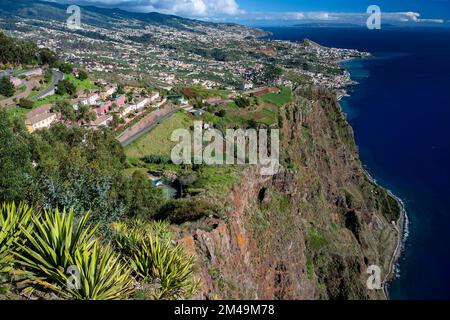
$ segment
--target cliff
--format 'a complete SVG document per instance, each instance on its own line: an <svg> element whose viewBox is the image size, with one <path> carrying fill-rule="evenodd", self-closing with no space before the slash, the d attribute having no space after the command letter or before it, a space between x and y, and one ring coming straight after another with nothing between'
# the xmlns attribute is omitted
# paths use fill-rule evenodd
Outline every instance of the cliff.
<svg viewBox="0 0 450 320"><path fill-rule="evenodd" d="M373 291L366 288L368 266L377 265L382 269L381 279L390 274L393 256L397 250L399 235L393 221L400 220L401 208L395 199L368 178L359 160L352 129L347 122L333 93L317 89L299 90L295 94L295 101L281 109L279 115L279 126L281 130L281 162L283 169L274 177L261 177L256 167L242 168L241 179L229 190L227 199L223 206L225 213L225 219L209 218L190 232L183 231L182 241L197 258L198 268L197 273L202 282L202 290L198 298L255 299L381 299L386 298L381 290Z"/></svg>

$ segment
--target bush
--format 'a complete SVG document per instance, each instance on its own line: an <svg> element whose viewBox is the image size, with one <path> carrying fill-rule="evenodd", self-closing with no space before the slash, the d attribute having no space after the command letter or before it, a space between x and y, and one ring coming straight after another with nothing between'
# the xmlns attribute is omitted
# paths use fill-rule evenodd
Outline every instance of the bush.
<svg viewBox="0 0 450 320"><path fill-rule="evenodd" d="M168 229L169 225L165 222L153 222L146 224L140 220L130 223L116 223L113 227L115 231L115 239L119 248L130 257L131 264L137 275L152 284L151 297L158 299L188 299L198 288L199 282L194 278L193 273L194 260L193 256L187 255L181 246L172 244L172 235Z"/></svg>
<svg viewBox="0 0 450 320"><path fill-rule="evenodd" d="M87 227L87 220L90 214L85 214L79 222L75 223L73 217L75 212L71 209L67 215L65 209L62 213L57 209L54 211L45 211L43 215L32 217L31 224L32 228L23 232L26 243L21 246L23 252L17 253L18 263L25 268L25 273L31 280L40 280L40 284L52 288L56 284L63 287L66 285L67 276L65 273L68 267L74 264L73 257L74 259L77 248L82 247L89 249L94 243L92 237L96 229Z"/></svg>
<svg viewBox="0 0 450 320"><path fill-rule="evenodd" d="M235 100L235 104L240 108L245 108L250 106L250 100L246 98L242 97L240 97Z"/></svg>
<svg viewBox="0 0 450 320"><path fill-rule="evenodd" d="M25 245L20 245L22 251L16 254L18 263L24 268L22 273L28 278L23 283L29 283L40 288L48 289L66 298L97 300L117 299L123 297L132 291L132 278L129 271L120 259L109 246L101 246L98 240L92 238L97 227L89 227L87 223L90 214L85 214L78 222L74 222L74 211L70 210L67 214L56 209L55 211L45 211L43 215L32 217L30 230L22 230L26 241ZM74 268L79 272L78 282L70 282L69 267ZM70 283L75 286L69 286Z"/></svg>
<svg viewBox="0 0 450 320"><path fill-rule="evenodd" d="M215 115L222 118L226 116L226 110L222 109L221 110L215 113Z"/></svg>
<svg viewBox="0 0 450 320"><path fill-rule="evenodd" d="M33 210L25 204L19 204L18 208L14 203L9 204L3 203L0 209L0 274L2 274L10 272L12 268L14 260L14 256L19 250L19 245L23 244L23 230L29 230L29 223Z"/></svg>
<svg viewBox="0 0 450 320"><path fill-rule="evenodd" d="M78 75L78 79L82 81L86 80L87 78L88 80L88 74L87 72L83 70L79 70Z"/></svg>
<svg viewBox="0 0 450 320"><path fill-rule="evenodd" d="M11 97L13 96L15 92L14 85L13 85L8 77L3 77L1 78L0 79L0 95L6 96L7 97Z"/></svg>
<svg viewBox="0 0 450 320"><path fill-rule="evenodd" d="M153 155L148 155L142 158L142 161L149 164L172 164L172 161L170 156L164 155L155 154Z"/></svg>
<svg viewBox="0 0 450 320"><path fill-rule="evenodd" d="M19 100L19 105L21 108L28 109L33 109L34 105L34 102L30 100L22 98L22 99Z"/></svg>
<svg viewBox="0 0 450 320"><path fill-rule="evenodd" d="M73 298L81 300L114 300L123 298L133 291L133 279L131 276L131 272L121 260L120 256L116 255L113 249L109 246L102 246L97 242L91 247L84 243L83 247L76 250L75 259L75 264L80 272L80 280L78 288L70 289L68 291Z"/></svg>
<svg viewBox="0 0 450 320"><path fill-rule="evenodd" d="M190 221L195 221L207 216L213 215L217 215L217 208L205 200L199 199L201 200L183 199L179 199L171 201L162 208L161 213L156 217L159 219L168 219L171 223L180 224Z"/></svg>
<svg viewBox="0 0 450 320"><path fill-rule="evenodd" d="M61 63L59 66L59 70L64 73L69 74L73 72L73 66L69 63Z"/></svg>

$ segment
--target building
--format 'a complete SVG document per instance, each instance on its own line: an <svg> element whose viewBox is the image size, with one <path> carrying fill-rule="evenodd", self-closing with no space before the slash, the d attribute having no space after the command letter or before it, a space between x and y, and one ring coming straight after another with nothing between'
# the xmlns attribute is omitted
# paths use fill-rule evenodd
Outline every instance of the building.
<svg viewBox="0 0 450 320"><path fill-rule="evenodd" d="M41 114L50 113L51 113L52 109L52 104L46 104L32 110L26 114L26 118L29 119Z"/></svg>
<svg viewBox="0 0 450 320"><path fill-rule="evenodd" d="M101 98L103 99L106 99L113 95L114 93L117 89L117 87L113 85L107 85L105 88L105 92L104 90L101 94Z"/></svg>
<svg viewBox="0 0 450 320"><path fill-rule="evenodd" d="M136 104L137 109L141 109L141 108L145 107L145 106L149 101L149 99L147 98L141 98L141 100L140 98Z"/></svg>
<svg viewBox="0 0 450 320"><path fill-rule="evenodd" d="M149 103L153 103L154 102L158 99L160 98L160 93L158 92L153 92L149 98Z"/></svg>
<svg viewBox="0 0 450 320"><path fill-rule="evenodd" d="M57 115L53 113L43 113L27 119L25 122L27 129L30 133L32 133L37 130L45 128L49 128L57 119Z"/></svg>
<svg viewBox="0 0 450 320"><path fill-rule="evenodd" d="M95 105L99 99L100 97L98 93L93 93L95 94L90 95L85 99L80 102L84 105Z"/></svg>
<svg viewBox="0 0 450 320"><path fill-rule="evenodd" d="M121 95L117 97L114 102L118 107L125 106L126 99L125 95Z"/></svg>
<svg viewBox="0 0 450 320"><path fill-rule="evenodd" d="M100 116L106 114L110 111L110 107L112 106L112 102L110 101L106 101L108 102L103 102L97 105L96 112L98 116Z"/></svg>
<svg viewBox="0 0 450 320"><path fill-rule="evenodd" d="M99 116L96 120L91 123L91 126L94 127L108 126L112 120L113 118L113 116L111 115L106 114L106 115Z"/></svg>

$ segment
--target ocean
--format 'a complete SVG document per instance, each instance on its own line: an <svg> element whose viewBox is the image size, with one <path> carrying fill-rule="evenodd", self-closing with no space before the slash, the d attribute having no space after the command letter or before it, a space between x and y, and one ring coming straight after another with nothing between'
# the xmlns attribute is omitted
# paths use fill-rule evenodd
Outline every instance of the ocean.
<svg viewBox="0 0 450 320"><path fill-rule="evenodd" d="M373 53L374 58L351 60L343 64L359 84L349 90L350 97L343 98L341 105L354 129L356 142L359 147L362 161L367 170L377 181L404 201L409 219L408 233L398 267L398 277L390 284L389 291L391 299L450 299L450 29L438 28L383 28L379 30L370 30L363 28L340 28L281 27L264 29L273 33L272 39L297 41L308 38L323 45L341 48L352 48Z"/></svg>

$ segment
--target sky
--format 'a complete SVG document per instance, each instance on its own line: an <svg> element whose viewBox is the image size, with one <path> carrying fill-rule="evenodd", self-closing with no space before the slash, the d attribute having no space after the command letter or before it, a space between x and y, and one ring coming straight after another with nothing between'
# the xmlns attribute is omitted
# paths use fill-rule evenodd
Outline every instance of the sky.
<svg viewBox="0 0 450 320"><path fill-rule="evenodd" d="M384 22L396 24L441 24L450 25L450 0L51 0L56 2L71 3L83 5L90 4L100 6L121 8L128 11L149 12L153 11L170 14L174 14L186 17L215 21L245 22L249 24L289 24L315 22L352 23L363 24L368 18L367 8L371 5L376 5L380 8Z"/></svg>

